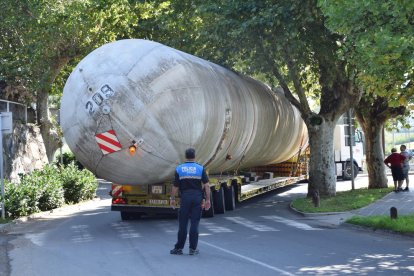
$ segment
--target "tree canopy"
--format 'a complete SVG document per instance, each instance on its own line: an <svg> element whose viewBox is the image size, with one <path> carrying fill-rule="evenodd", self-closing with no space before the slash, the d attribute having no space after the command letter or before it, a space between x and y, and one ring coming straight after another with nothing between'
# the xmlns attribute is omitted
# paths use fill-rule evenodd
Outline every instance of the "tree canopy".
<svg viewBox="0 0 414 276"><path fill-rule="evenodd" d="M43 87L47 87L54 83L55 78L68 62L83 56L104 43L129 36L132 27L137 21L136 14L127 0L113 0L103 1L85 0L63 1L39 0L29 0L19 1L5 0L0 3L1 14L0 29L3 34L0 41L0 52L2 59L1 77L11 84L20 84L26 86L28 90L37 91Z"/></svg>
<svg viewBox="0 0 414 276"><path fill-rule="evenodd" d="M354 84L354 73L346 58L340 55L341 46L337 43L343 37L327 28L324 15L315 0L299 1L237 1L224 0L220 1L203 1L198 8L203 22L201 37L207 42L204 52L210 52L212 57L218 62L241 72L260 76L267 82L281 86L290 102L300 111L308 128L311 149L309 193L317 190L324 195L334 195L336 179L333 155L333 130L339 117L352 106L356 105L360 98L361 92ZM312 110L309 100L311 96L319 102L319 110Z"/></svg>
<svg viewBox="0 0 414 276"><path fill-rule="evenodd" d="M341 41L343 54L357 70L358 78L358 83L364 90L367 96L388 97L388 106L393 107L404 106L408 104L414 91L413 81L414 75L414 2L409 0L387 1L379 2L374 0L362 1L350 0L352 1L321 1L324 12L328 17L327 25L345 38Z"/></svg>
<svg viewBox="0 0 414 276"><path fill-rule="evenodd" d="M413 83L414 57L414 2L404 0L379 2L370 0L368 1L320 1L323 10L328 17L327 24L333 30L343 35L342 44L342 53L350 61L350 65L355 68L357 84L365 92L355 111L366 136L366 146L367 165L369 176L369 188L387 187L387 181L383 159L383 151L382 130L386 121L390 119L407 113L407 104L412 106L414 89Z"/></svg>
<svg viewBox="0 0 414 276"><path fill-rule="evenodd" d="M0 40L0 53L2 60L2 68L0 78L4 80L10 85L24 87L19 92L26 91L27 102L35 97L37 122L40 126L49 160L51 159L60 141L49 116L48 107L48 97L51 92L57 78L63 71L67 65L83 56L104 43L129 36L132 27L136 24L137 18L133 8L127 0L107 0L103 1L91 0L58 1L48 0L27 0L21 1L5 0L0 3L1 14L0 23L0 31L4 34ZM61 84L57 90L61 91ZM61 80L56 82L63 84Z"/></svg>

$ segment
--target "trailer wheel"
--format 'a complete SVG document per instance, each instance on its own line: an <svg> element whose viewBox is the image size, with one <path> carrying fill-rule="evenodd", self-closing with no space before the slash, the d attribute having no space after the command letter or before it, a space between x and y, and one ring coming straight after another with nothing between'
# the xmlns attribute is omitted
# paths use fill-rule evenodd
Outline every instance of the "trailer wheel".
<svg viewBox="0 0 414 276"><path fill-rule="evenodd" d="M211 206L209 210L203 210L203 217L214 217L215 212L214 208L213 191L210 190L210 200Z"/></svg>
<svg viewBox="0 0 414 276"><path fill-rule="evenodd" d="M231 186L224 190L225 204L225 208L227 211L231 211L235 209L235 196L234 187L232 184Z"/></svg>
<svg viewBox="0 0 414 276"><path fill-rule="evenodd" d="M343 180L351 180L351 164L350 162L346 162L344 171L343 172ZM357 176L358 172L359 169L357 165L353 164L354 168L353 167L354 173L354 179Z"/></svg>
<svg viewBox="0 0 414 276"><path fill-rule="evenodd" d="M224 190L222 186L219 190L214 193L214 208L215 213L220 214L224 214L225 212L225 205Z"/></svg>

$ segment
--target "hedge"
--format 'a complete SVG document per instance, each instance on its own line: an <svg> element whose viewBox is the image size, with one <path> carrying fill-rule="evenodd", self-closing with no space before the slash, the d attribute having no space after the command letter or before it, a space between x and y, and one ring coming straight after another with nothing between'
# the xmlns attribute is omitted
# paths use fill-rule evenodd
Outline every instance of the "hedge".
<svg viewBox="0 0 414 276"><path fill-rule="evenodd" d="M84 168L84 166L76 159L75 155L71 152L66 152L61 155L60 154L56 157L55 162L55 164L59 166L64 165L62 166L66 167L72 163L76 163L75 164L79 170L85 169Z"/></svg>
<svg viewBox="0 0 414 276"><path fill-rule="evenodd" d="M91 199L95 197L98 184L93 174L86 170L79 170L74 163L70 163L67 167L52 165L47 165L41 170L36 170L29 174L21 176L19 184L5 181L5 204L6 216L10 218L16 218L29 215L41 211L45 211L60 207L65 203L77 203L84 200Z"/></svg>
<svg viewBox="0 0 414 276"><path fill-rule="evenodd" d="M76 164L72 163L67 166L62 168L60 178L62 182L62 186L64 190L64 197L66 203L77 203L81 201L91 199L95 197L98 184L95 177L90 171L86 170L79 170Z"/></svg>

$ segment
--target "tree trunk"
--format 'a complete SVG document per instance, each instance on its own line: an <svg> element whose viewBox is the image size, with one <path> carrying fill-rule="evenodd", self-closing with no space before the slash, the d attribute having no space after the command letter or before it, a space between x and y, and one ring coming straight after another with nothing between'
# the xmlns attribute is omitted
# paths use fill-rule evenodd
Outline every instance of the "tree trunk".
<svg viewBox="0 0 414 276"><path fill-rule="evenodd" d="M45 145L46 153L49 163L53 162L53 158L56 151L59 147L61 143L60 140L61 140L57 132L50 119L49 109L48 104L48 92L42 89L37 93L37 107L36 105L37 113L37 121L39 125L41 134Z"/></svg>
<svg viewBox="0 0 414 276"><path fill-rule="evenodd" d="M333 148L333 137L336 121L334 122L323 120L320 124L308 124L309 139L310 149L311 149L310 153L308 197L311 197L317 190L320 196L336 196L336 178Z"/></svg>
<svg viewBox="0 0 414 276"><path fill-rule="evenodd" d="M57 58L50 62L50 68L44 74L41 82L40 87L37 92L37 101L36 103L37 119L44 142L47 156L50 164L53 160L53 156L61 144L61 139L56 128L53 124L50 117L48 96L52 85L58 75L63 67L69 62L69 58Z"/></svg>
<svg viewBox="0 0 414 276"><path fill-rule="evenodd" d="M388 98L378 97L371 99L368 95L362 98L359 104L355 110L357 118L364 131L366 146L366 161L369 181L368 188L383 188L387 187L387 179L385 169L383 149L383 141L382 132L384 125L387 120L404 114L405 110L405 106L395 107L388 107Z"/></svg>
<svg viewBox="0 0 414 276"><path fill-rule="evenodd" d="M366 159L369 181L368 188L387 188L387 179L385 169L383 150L382 133L383 128L384 124L375 120L376 121L370 120L365 121L365 125L364 129L366 144Z"/></svg>

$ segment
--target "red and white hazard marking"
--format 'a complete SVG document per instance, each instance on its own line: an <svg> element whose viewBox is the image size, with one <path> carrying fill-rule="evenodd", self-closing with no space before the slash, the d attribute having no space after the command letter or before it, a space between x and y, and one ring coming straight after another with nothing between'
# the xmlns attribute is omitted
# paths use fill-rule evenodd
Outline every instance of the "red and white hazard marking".
<svg viewBox="0 0 414 276"><path fill-rule="evenodd" d="M121 185L112 185L112 197L117 197L122 196L123 188Z"/></svg>
<svg viewBox="0 0 414 276"><path fill-rule="evenodd" d="M97 134L95 136L97 142L104 155L112 153L118 151L122 149L122 147L118 139L114 130L110 130L103 133Z"/></svg>

